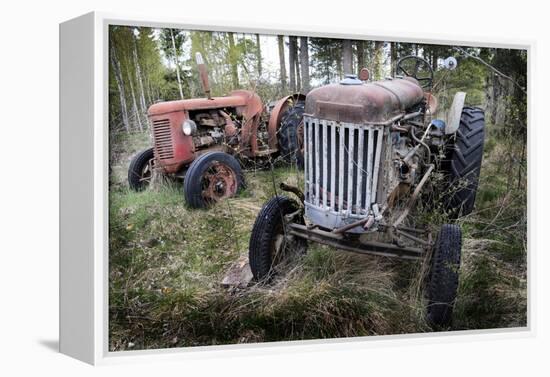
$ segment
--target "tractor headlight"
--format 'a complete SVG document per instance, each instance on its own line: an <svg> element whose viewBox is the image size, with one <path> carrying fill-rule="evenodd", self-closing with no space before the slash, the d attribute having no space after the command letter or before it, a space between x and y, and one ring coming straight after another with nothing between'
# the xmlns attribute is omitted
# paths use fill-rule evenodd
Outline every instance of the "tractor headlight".
<svg viewBox="0 0 550 377"><path fill-rule="evenodd" d="M197 129L196 123L192 120L185 120L182 125L182 130L184 134L184 135L189 136L195 133Z"/></svg>

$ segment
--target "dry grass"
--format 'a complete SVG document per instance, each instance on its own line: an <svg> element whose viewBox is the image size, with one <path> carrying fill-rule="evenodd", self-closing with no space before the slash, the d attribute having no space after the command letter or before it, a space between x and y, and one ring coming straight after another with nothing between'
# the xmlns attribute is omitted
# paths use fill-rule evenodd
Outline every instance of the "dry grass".
<svg viewBox="0 0 550 377"><path fill-rule="evenodd" d="M220 344L411 333L431 331L425 322L422 278L427 268L420 262L404 262L385 258L355 255L312 244L306 255L298 257L271 286L256 285L243 290L222 288L220 282L231 263L247 253L249 234L257 213L267 198L273 196L273 185L270 171L247 172L247 189L238 197L219 204L209 211L191 210L185 206L181 184L171 183L140 193L131 192L126 188L125 172L130 154L137 150L137 145L147 145L143 137L133 137L127 144L132 146L115 155L110 194L110 350L142 349ZM491 233L495 228L513 224L522 205L517 199L490 224L498 212L497 205L504 197L499 179L491 178L493 164L485 168L480 195L479 212L462 220L465 236L459 300L456 308L453 329L487 328L524 326L526 321L526 297L524 227L512 228L497 234ZM294 169L276 168L275 180L296 183L298 175Z"/></svg>

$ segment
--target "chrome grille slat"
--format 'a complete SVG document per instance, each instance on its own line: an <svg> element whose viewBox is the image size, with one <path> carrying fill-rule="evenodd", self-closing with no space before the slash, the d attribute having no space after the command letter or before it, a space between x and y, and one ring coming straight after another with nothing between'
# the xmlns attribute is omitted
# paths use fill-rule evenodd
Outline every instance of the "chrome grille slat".
<svg viewBox="0 0 550 377"><path fill-rule="evenodd" d="M377 203L376 191L379 180L382 145L385 127L332 121L304 116L304 134L306 211L313 210L319 214L315 220L326 221L326 227L332 227L349 217L363 217L371 213L371 207L373 203Z"/></svg>
<svg viewBox="0 0 550 377"><path fill-rule="evenodd" d="M357 177L358 177L357 182L356 191L357 189L357 196L356 205L359 210L363 208L362 204L363 188L362 190L363 178L363 165L364 143L364 133L370 131L366 131L358 127L358 146Z"/></svg>
<svg viewBox="0 0 550 377"><path fill-rule="evenodd" d="M313 147L312 149L313 143L312 132L313 126L313 122L309 123L308 127L307 140L309 156L308 158L309 160L309 191L308 189L310 201L314 194L313 189Z"/></svg>
<svg viewBox="0 0 550 377"><path fill-rule="evenodd" d="M304 119L304 172L304 193L307 199L308 196L309 198L309 187L308 183L309 177L308 171L309 173L309 151L308 144L307 140L308 140L307 134L308 132L309 122L305 116Z"/></svg>
<svg viewBox="0 0 550 377"><path fill-rule="evenodd" d="M314 184L315 188L315 204L319 207L320 199L320 146L321 148L319 137L320 129L321 125L318 121L315 127L315 158L316 162L315 167L315 180Z"/></svg>
<svg viewBox="0 0 550 377"><path fill-rule="evenodd" d="M366 203L366 208L370 208L372 197L371 186L372 188L372 172L373 150L373 130L368 130L367 153L367 169L366 194L365 205Z"/></svg>
<svg viewBox="0 0 550 377"><path fill-rule="evenodd" d="M322 178L323 186L322 184L323 207L328 209L328 202L327 193L329 188L327 186L327 177L328 173L327 170L328 152L327 129L327 124L325 120L322 120L322 131L323 129L322 138L323 142L321 147L322 149L322 156L323 160L322 169L323 167L322 174Z"/></svg>
<svg viewBox="0 0 550 377"><path fill-rule="evenodd" d="M339 162L338 171L344 173L343 165L344 157L345 134L345 130L342 126L339 129ZM339 179L338 202L338 206L337 211L343 211L344 189L344 181L343 177Z"/></svg>
<svg viewBox="0 0 550 377"><path fill-rule="evenodd" d="M331 198L331 204L330 208L334 211L336 207L336 199L335 201L336 196L335 183L336 174L334 173L336 170L336 144L335 140L336 136L336 129L335 125L332 121L330 124L331 134L331 172L330 176L331 176L330 184Z"/></svg>
<svg viewBox="0 0 550 377"><path fill-rule="evenodd" d="M381 156L382 142L384 131L383 127L376 127L377 132L376 149L376 154L374 164L373 180L371 189L372 193L372 203L376 202L377 189L379 170L380 160Z"/></svg>
<svg viewBox="0 0 550 377"><path fill-rule="evenodd" d="M353 183L354 179L354 168L355 164L354 155L354 134L355 129L351 124L347 124L348 134L348 147L347 154L348 158L347 165L348 174L347 187L347 193L346 197L347 205L347 213L351 214L353 210L353 191L354 187Z"/></svg>

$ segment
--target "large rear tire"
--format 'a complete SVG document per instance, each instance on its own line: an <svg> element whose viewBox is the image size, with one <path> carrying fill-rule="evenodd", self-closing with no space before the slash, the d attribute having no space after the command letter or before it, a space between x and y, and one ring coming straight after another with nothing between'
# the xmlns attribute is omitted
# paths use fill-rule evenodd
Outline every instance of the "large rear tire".
<svg viewBox="0 0 550 377"><path fill-rule="evenodd" d="M281 124L278 133L278 137L279 151L284 160L292 164L296 164L302 170L304 165L303 146L303 131L302 122L305 105L304 100L297 100L294 104L285 111L281 118Z"/></svg>
<svg viewBox="0 0 550 377"><path fill-rule="evenodd" d="M132 159L128 171L128 182L131 189L135 191L142 191L149 185L152 178L154 163L154 155L153 148L149 148L137 154Z"/></svg>
<svg viewBox="0 0 550 377"><path fill-rule="evenodd" d="M471 107L464 107L454 143L451 148L445 169L449 177L449 186L447 190L446 204L446 208L451 218L455 218L469 214L473 211L479 180L479 176L482 162L484 141L485 137L485 128L484 113L482 109Z"/></svg>
<svg viewBox="0 0 550 377"><path fill-rule="evenodd" d="M275 196L268 201L262 208L257 217L251 233L249 248L249 260L251 269L255 280L262 281L268 280L278 272L277 268L285 262L291 253L297 254L304 253L307 247L307 242L304 240L295 236L289 235L285 227L285 223L284 216L294 212L299 208L297 203L285 196ZM297 220L303 223L303 218Z"/></svg>
<svg viewBox="0 0 550 377"><path fill-rule="evenodd" d="M223 199L234 196L244 187L244 179L240 165L234 157L226 153L220 152L207 152L192 162L185 176L184 183L184 196L189 207L194 208L206 208Z"/></svg>
<svg viewBox="0 0 550 377"><path fill-rule="evenodd" d="M460 228L456 225L444 224L441 228L436 241L432 255L431 266L427 288L428 303L427 314L428 323L437 328L441 328L449 326L452 320L452 313L457 295L459 279L459 272L461 256L462 237Z"/></svg>

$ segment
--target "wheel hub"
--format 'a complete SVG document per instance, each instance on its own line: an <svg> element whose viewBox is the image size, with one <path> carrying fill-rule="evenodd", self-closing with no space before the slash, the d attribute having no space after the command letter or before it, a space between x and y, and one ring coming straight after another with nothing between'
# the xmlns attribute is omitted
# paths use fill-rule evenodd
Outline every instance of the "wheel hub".
<svg viewBox="0 0 550 377"><path fill-rule="evenodd" d="M237 178L235 173L231 168L224 164L219 162L214 162L204 175L203 178L203 189L202 194L206 201L216 201L233 196L237 192L238 184Z"/></svg>

